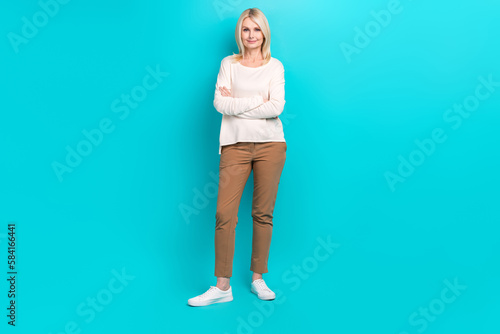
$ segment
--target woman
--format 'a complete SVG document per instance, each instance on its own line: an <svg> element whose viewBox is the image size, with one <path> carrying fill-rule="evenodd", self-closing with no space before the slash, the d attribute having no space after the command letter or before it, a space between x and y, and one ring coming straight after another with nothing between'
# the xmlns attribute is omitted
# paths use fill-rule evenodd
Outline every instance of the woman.
<svg viewBox="0 0 500 334"><path fill-rule="evenodd" d="M242 13L237 23L235 35L240 54L225 57L222 61L217 79L214 101L214 108L222 114L219 150L220 157L218 194L216 214L215 245L215 273L217 284L201 295L189 299L188 304L192 306L201 306L233 300L230 281L234 251L235 229L238 219L237 215L241 197L250 172L254 171L254 184L252 208L253 226L252 252L250 269L252 273L251 291L263 300L275 300L275 293L267 286L261 275L268 272L267 266L273 225L272 218L280 177L285 163L287 146L285 141L282 124L278 117L282 112L285 104L284 93L284 69L282 63L270 54L270 31L267 20L263 13L257 8L249 8Z"/></svg>

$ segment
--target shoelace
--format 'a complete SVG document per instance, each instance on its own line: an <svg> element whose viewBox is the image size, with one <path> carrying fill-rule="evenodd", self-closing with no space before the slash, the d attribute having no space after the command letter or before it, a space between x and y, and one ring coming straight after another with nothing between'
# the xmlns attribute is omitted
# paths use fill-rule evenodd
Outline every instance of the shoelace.
<svg viewBox="0 0 500 334"><path fill-rule="evenodd" d="M255 283L257 285L263 290L270 292L272 292L267 286L265 282L266 281L260 280L256 280Z"/></svg>
<svg viewBox="0 0 500 334"><path fill-rule="evenodd" d="M202 299L209 297L215 290L215 286L211 286L207 291L199 296L201 300Z"/></svg>

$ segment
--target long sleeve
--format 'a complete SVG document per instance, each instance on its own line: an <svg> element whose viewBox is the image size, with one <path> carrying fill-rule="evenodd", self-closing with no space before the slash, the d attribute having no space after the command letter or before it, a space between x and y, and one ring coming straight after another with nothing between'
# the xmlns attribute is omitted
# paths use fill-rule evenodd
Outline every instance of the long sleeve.
<svg viewBox="0 0 500 334"><path fill-rule="evenodd" d="M256 95L252 97L238 98L222 96L219 87L225 86L231 90L230 67L230 62L226 59L222 59L220 68L217 79L213 105L218 112L224 115L238 115L244 112L255 108L264 103L263 97L259 95Z"/></svg>
<svg viewBox="0 0 500 334"><path fill-rule="evenodd" d="M284 72L284 67L280 65L280 68L272 78L270 82L270 90L269 88L270 96L269 101L266 102L259 106L249 110L237 115L236 117L245 118L261 118L273 118L279 116L283 112L285 103L285 91L284 87L285 83Z"/></svg>

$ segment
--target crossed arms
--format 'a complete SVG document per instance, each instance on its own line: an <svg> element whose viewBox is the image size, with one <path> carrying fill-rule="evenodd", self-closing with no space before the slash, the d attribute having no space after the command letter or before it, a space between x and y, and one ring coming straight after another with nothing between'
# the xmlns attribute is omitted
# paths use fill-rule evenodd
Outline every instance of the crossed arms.
<svg viewBox="0 0 500 334"><path fill-rule="evenodd" d="M229 115L244 118L257 119L274 118L280 115L284 109L285 99L284 84L285 84L283 67L272 76L270 83L270 96L267 102L261 95L257 95L250 97L238 98L230 96L224 96L228 90L222 87L230 88L230 73L229 62L222 61L217 80L213 103L216 110L223 115Z"/></svg>

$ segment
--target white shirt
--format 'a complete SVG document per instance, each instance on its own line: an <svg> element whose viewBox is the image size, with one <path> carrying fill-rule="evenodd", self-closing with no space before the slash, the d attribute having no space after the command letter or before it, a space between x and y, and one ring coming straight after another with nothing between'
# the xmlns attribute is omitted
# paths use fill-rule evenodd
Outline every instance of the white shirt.
<svg viewBox="0 0 500 334"><path fill-rule="evenodd" d="M285 103L284 78L284 67L278 59L272 57L268 63L262 66L254 68L245 66L238 62L232 63L231 56L226 56L222 61L217 79L213 105L217 111L223 115L221 125L219 142L219 154L221 154L222 146L242 142L285 142L282 123L278 117L283 111ZM222 96L219 89L222 85L231 90L231 96ZM264 97L270 101L264 103Z"/></svg>

